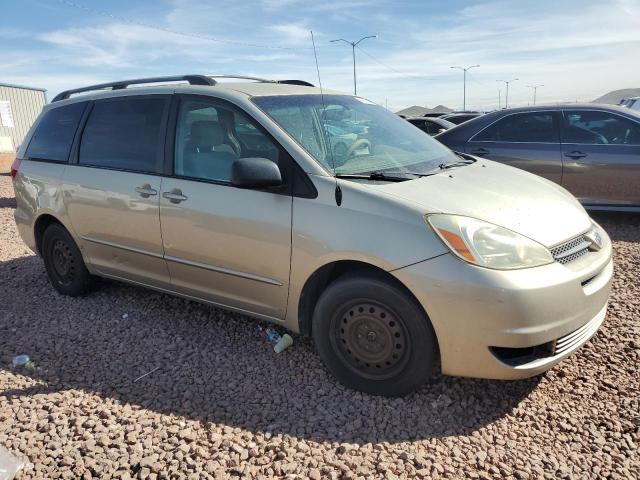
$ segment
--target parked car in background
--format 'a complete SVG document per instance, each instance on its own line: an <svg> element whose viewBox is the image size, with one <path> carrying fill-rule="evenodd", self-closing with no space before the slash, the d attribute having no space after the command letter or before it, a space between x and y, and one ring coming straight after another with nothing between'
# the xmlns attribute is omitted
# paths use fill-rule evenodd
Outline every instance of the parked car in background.
<svg viewBox="0 0 640 480"><path fill-rule="evenodd" d="M437 139L454 150L490 159L520 168L542 176L564 186L585 205L592 209L611 209L640 210L640 114L627 108L594 104L568 104L570 105L523 107L493 112L438 135Z"/></svg>
<svg viewBox="0 0 640 480"><path fill-rule="evenodd" d="M403 395L420 387L439 368L444 374L513 380L540 374L570 355L594 335L605 318L613 272L611 240L572 195L554 184L527 172L464 154L456 154L384 108L358 97L320 89L303 82L264 80L218 83L212 76L190 75L115 82L61 92L43 111L20 148L11 171L16 200L15 221L24 243L41 256L52 286L62 294L76 296L88 291L93 275L123 281L240 312L310 336L329 371L349 387L378 395ZM328 127L337 127L335 136L350 141L345 157L337 159ZM201 329L216 328L211 322L202 322Z"/></svg>
<svg viewBox="0 0 640 480"><path fill-rule="evenodd" d="M444 119L457 125L459 125L463 123L478 117L483 114L476 112L462 112L460 113L453 113L442 116L440 118Z"/></svg>
<svg viewBox="0 0 640 480"><path fill-rule="evenodd" d="M441 118L410 117L405 120L432 136L445 131L451 128L457 126L453 123L448 121Z"/></svg>
<svg viewBox="0 0 640 480"><path fill-rule="evenodd" d="M632 110L636 110L640 111L640 97L634 97L627 99L622 103L621 104L622 107L628 108Z"/></svg>
<svg viewBox="0 0 640 480"><path fill-rule="evenodd" d="M448 114L444 112L428 112L421 116L425 117L438 118Z"/></svg>

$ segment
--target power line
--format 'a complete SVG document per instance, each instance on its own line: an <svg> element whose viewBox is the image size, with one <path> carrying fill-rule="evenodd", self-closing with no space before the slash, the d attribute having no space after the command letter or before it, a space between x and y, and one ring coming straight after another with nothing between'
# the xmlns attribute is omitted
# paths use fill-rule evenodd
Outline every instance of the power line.
<svg viewBox="0 0 640 480"><path fill-rule="evenodd" d="M362 47L357 46L358 50L359 50L375 62L388 69L400 75L410 78L418 79L422 79L433 80L426 76L413 75L400 71L381 61L361 48Z"/></svg>
<svg viewBox="0 0 640 480"><path fill-rule="evenodd" d="M138 21L102 10L98 10L75 2L71 0L58 0L59 3L67 6L97 15L126 23L143 27L176 35L214 42L247 47L281 50L310 50L310 47L292 47L277 45L269 45L250 43L191 33L184 32L177 30L171 29L154 24Z"/></svg>

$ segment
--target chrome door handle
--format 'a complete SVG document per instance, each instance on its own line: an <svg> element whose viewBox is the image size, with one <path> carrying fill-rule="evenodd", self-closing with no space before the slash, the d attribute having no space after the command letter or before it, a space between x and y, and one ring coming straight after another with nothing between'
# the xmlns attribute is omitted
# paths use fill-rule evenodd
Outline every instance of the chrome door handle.
<svg viewBox="0 0 640 480"><path fill-rule="evenodd" d="M573 152L565 153L565 156L570 158L575 159L583 158L587 156L587 154L580 151L571 151Z"/></svg>
<svg viewBox="0 0 640 480"><path fill-rule="evenodd" d="M162 196L167 199L172 203L177 204L188 199L189 198L181 193L183 192L179 189L172 189L171 191L162 193Z"/></svg>
<svg viewBox="0 0 640 480"><path fill-rule="evenodd" d="M143 185L135 188L135 190L141 197L146 198L157 195L157 190L153 189L150 184L145 184Z"/></svg>

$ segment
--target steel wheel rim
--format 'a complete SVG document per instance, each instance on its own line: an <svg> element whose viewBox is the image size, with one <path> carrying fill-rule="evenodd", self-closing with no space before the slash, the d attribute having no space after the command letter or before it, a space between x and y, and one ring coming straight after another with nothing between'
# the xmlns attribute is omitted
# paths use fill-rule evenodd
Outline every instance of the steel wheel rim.
<svg viewBox="0 0 640 480"><path fill-rule="evenodd" d="M58 278L59 283L65 285L72 282L74 271L74 263L70 248L63 240L58 239L53 242L51 253L51 262L55 273Z"/></svg>
<svg viewBox="0 0 640 480"><path fill-rule="evenodd" d="M382 380L395 376L404 368L408 359L410 350L410 344L406 329L400 317L388 306L368 300L357 300L338 310L332 321L332 342L343 362L354 372L369 379Z"/></svg>

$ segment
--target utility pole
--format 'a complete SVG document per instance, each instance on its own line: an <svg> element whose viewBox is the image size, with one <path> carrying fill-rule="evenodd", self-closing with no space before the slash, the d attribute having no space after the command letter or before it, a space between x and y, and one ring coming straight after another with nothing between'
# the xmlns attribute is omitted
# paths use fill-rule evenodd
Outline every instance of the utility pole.
<svg viewBox="0 0 640 480"><path fill-rule="evenodd" d="M365 36L361 38L355 42L351 42L342 38L329 41L332 43L341 41L351 45L352 49L353 61L353 71L354 91L354 95L357 95L356 69L356 62L355 49L358 44L367 39L372 38L377 38L377 35L370 36Z"/></svg>
<svg viewBox="0 0 640 480"><path fill-rule="evenodd" d="M466 67L456 66L452 66L449 68L454 69L459 69L463 71L463 111L466 111L466 77L467 71L473 68L476 68L481 66L479 65L474 65Z"/></svg>
<svg viewBox="0 0 640 480"><path fill-rule="evenodd" d="M509 84L520 79L517 78L512 79L507 81L503 80L497 80L495 81L505 83L506 87L505 102L505 108L508 108L508 98L509 88Z"/></svg>
<svg viewBox="0 0 640 480"><path fill-rule="evenodd" d="M533 105L536 105L537 91L537 89L544 86L543 84L538 84L534 85L527 85L527 87L532 88L534 93L533 100Z"/></svg>

